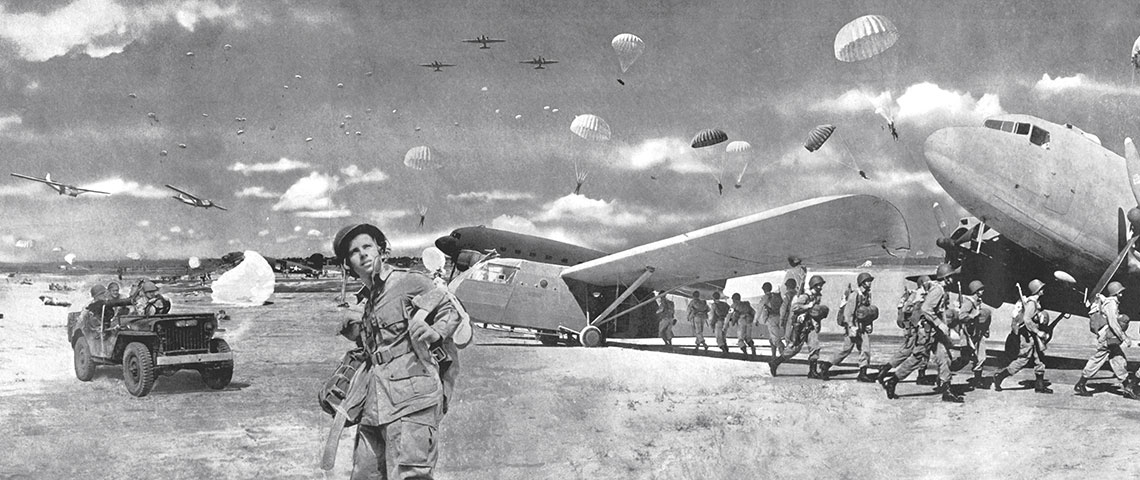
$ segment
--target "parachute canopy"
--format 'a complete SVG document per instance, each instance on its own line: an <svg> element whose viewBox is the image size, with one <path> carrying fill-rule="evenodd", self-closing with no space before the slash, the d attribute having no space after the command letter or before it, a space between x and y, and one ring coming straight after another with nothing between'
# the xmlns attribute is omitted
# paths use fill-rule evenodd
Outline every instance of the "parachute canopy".
<svg viewBox="0 0 1140 480"><path fill-rule="evenodd" d="M827 124L817 126L810 132L807 140L803 146L810 152L813 152L819 149L827 140L831 136L835 129L834 125Z"/></svg>
<svg viewBox="0 0 1140 480"><path fill-rule="evenodd" d="M834 46L835 57L839 60L845 62L854 62L868 59L890 48L899 38L898 30L888 18L878 15L867 15L858 18L843 26L836 35Z"/></svg>
<svg viewBox="0 0 1140 480"><path fill-rule="evenodd" d="M74 261L76 257L77 256L73 253L69 253L64 256L64 260L69 264L73 264Z"/></svg>
<svg viewBox="0 0 1140 480"><path fill-rule="evenodd" d="M694 136L691 142L692 148L701 148L721 143L728 140L727 134L721 130L717 129L707 129L699 132Z"/></svg>
<svg viewBox="0 0 1140 480"><path fill-rule="evenodd" d="M424 266L431 272L439 271L443 269L445 264L446 258L444 253L433 245L424 249L422 253L422 258Z"/></svg>
<svg viewBox="0 0 1140 480"><path fill-rule="evenodd" d="M412 147L405 155L404 160L404 165L415 170L428 170L441 168L442 164L429 147L425 146Z"/></svg>
<svg viewBox="0 0 1140 480"><path fill-rule="evenodd" d="M642 39L632 34L624 33L616 36L612 39L611 44L618 56L622 72L626 72L644 51L644 43Z"/></svg>
<svg viewBox="0 0 1140 480"><path fill-rule="evenodd" d="M611 129L605 120L595 115L589 114L583 114L575 117L570 126L571 131L583 139L594 141L608 141L611 137Z"/></svg>
<svg viewBox="0 0 1140 480"><path fill-rule="evenodd" d="M190 257L188 260L188 264L189 268L194 269L198 268L202 265L199 258L195 256L196 257Z"/></svg>
<svg viewBox="0 0 1140 480"><path fill-rule="evenodd" d="M274 291L275 281L274 273L268 262L255 251L245 251L243 255L244 259L235 267L221 275L211 286L213 303L220 303L253 306L263 305Z"/></svg>
<svg viewBox="0 0 1140 480"><path fill-rule="evenodd" d="M1140 68L1140 37L1138 37L1134 43L1132 47L1131 54L1131 61L1135 68Z"/></svg>
<svg viewBox="0 0 1140 480"><path fill-rule="evenodd" d="M135 260L140 260L142 255L137 252L130 252L125 255L125 256L130 259Z"/></svg>
<svg viewBox="0 0 1140 480"><path fill-rule="evenodd" d="M732 154L737 153L744 153L752 149L751 143L744 141L734 141L729 143L726 147L726 153Z"/></svg>

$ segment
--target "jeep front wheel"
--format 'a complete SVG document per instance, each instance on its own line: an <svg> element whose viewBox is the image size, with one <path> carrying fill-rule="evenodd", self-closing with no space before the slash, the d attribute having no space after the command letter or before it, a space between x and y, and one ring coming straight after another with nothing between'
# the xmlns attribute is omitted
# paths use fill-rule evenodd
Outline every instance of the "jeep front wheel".
<svg viewBox="0 0 1140 480"><path fill-rule="evenodd" d="M86 339L81 336L75 340L74 349L74 366L76 377L81 381L90 381L93 377L95 371L95 367Z"/></svg>
<svg viewBox="0 0 1140 480"><path fill-rule="evenodd" d="M231 359L230 361L220 362L214 366L205 367L201 369L202 380L209 388L217 390L223 389L230 384L232 379L233 367L233 363ZM217 338L210 340L210 353L227 353L231 351L227 342L224 339Z"/></svg>
<svg viewBox="0 0 1140 480"><path fill-rule="evenodd" d="M146 396L155 384L155 373L153 361L149 350L146 345L138 342L132 342L126 348L123 355L123 374L125 386L130 394L137 397Z"/></svg>

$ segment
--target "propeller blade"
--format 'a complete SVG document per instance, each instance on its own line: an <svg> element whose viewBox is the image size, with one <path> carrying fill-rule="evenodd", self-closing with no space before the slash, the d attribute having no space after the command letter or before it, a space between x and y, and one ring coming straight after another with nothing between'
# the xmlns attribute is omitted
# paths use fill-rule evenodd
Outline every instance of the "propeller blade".
<svg viewBox="0 0 1140 480"><path fill-rule="evenodd" d="M934 202L932 208L933 215L943 237L950 238L950 232L947 231L948 225L946 221L946 217L941 206L938 202Z"/></svg>
<svg viewBox="0 0 1140 480"><path fill-rule="evenodd" d="M1094 289L1089 294L1087 300L1092 300L1096 295L1100 293L1116 274L1118 270L1130 253L1140 236L1140 235L1131 237L1122 249L1116 258L1104 273L1098 281Z"/></svg>
<svg viewBox="0 0 1140 480"><path fill-rule="evenodd" d="M1129 179L1129 183L1131 190L1138 205L1140 205L1140 156L1131 138L1129 137L1124 139L1126 166Z"/></svg>

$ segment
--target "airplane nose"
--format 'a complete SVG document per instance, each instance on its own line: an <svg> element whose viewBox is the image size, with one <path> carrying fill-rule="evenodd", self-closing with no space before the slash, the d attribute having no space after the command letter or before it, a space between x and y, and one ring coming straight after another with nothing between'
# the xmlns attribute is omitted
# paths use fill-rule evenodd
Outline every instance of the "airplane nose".
<svg viewBox="0 0 1140 480"><path fill-rule="evenodd" d="M953 128L943 128L932 133L926 140L924 146L924 153L927 165L932 174L940 181L952 178L951 172L962 167L952 159L961 157L957 153L960 148L960 132Z"/></svg>
<svg viewBox="0 0 1140 480"><path fill-rule="evenodd" d="M450 236L442 236L435 241L435 246L448 257L454 259L456 258L460 251L458 243L456 239Z"/></svg>

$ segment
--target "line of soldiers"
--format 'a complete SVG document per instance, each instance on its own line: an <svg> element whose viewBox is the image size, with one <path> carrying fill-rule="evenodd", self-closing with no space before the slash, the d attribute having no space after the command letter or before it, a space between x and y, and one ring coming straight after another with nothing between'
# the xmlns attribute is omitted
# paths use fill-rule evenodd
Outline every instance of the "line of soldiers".
<svg viewBox="0 0 1140 480"><path fill-rule="evenodd" d="M896 324L904 331L903 343L872 375L871 334L879 312L872 302L871 289L874 278L869 272L858 273L855 289L849 285L840 304L836 322L844 331L842 348L827 361L821 361L820 331L831 310L821 301L825 280L817 274L806 280L807 291L797 289L807 273L797 257L789 257L783 294L772 291L771 283L764 283L759 312L734 293L731 308L714 292L712 308L695 292L687 310L697 336L697 348L709 349L703 338L703 327L706 323L713 328L721 351L728 353L725 331L734 324L738 329L738 345L745 354L756 355L751 329L753 325L767 324L771 351L770 372L777 377L778 367L800 353L806 345L808 352L808 378L830 379L830 369L858 351L858 382L879 382L890 400L899 398L895 388L917 370L919 385L932 383L944 402L962 403L965 399L951 388L953 373L968 366L972 376L967 382L969 388L1003 390L1002 382L1030 365L1035 372L1034 392L1045 394L1054 393L1046 379L1043 357L1058 322L1069 314L1052 317L1040 306L1046 285L1040 280L1032 280L1014 308L1007 343L1016 342L1017 356L988 379L982 376L993 312L981 302L986 286L976 279L955 294L946 291L960 271L942 263L932 276L910 277L916 287L905 289L898 303ZM1082 396L1092 395L1085 384L1106 362L1110 364L1125 397L1140 399L1140 381L1134 372L1127 372L1127 360L1121 347L1134 345L1126 333L1129 317L1119 313L1119 297L1124 288L1119 282L1110 282L1103 293L1087 303L1090 310L1090 331L1097 336L1097 350L1089 359L1073 391ZM957 358L952 354L953 336L958 336L962 344ZM937 369L937 376L924 375L929 365Z"/></svg>

